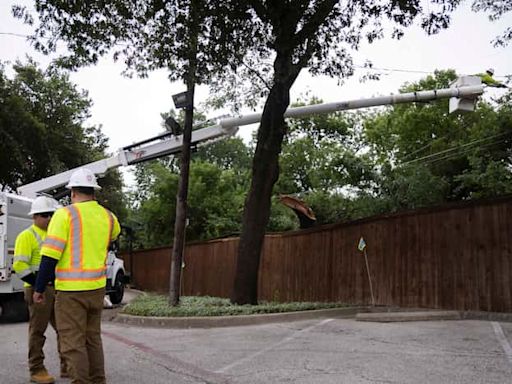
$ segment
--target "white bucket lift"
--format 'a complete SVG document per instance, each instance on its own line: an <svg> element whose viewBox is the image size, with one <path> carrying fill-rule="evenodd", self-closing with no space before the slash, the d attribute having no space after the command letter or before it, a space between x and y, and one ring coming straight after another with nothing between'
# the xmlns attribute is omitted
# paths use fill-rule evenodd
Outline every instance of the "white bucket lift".
<svg viewBox="0 0 512 384"><path fill-rule="evenodd" d="M462 112L470 112L474 111L477 101L478 95L470 95L472 94L460 97L451 97L449 100L449 113ZM480 77L476 76L461 76L450 85L451 88L458 88L470 86L480 86L482 85Z"/></svg>

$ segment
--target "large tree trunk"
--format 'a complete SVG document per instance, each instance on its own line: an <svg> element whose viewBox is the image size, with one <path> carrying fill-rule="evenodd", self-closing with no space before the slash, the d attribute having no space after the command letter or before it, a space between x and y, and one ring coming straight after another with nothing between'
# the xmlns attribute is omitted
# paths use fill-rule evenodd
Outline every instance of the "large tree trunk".
<svg viewBox="0 0 512 384"><path fill-rule="evenodd" d="M245 204L234 286L231 301L238 304L257 304L258 294L258 276L261 253L266 227L270 216L271 198L273 187L279 176L279 157L286 128L284 114L290 103L289 92L301 69L306 65L314 50L314 44L310 45L308 40L335 5L338 0L325 0L318 2L317 10L298 35L296 32L303 13L293 2L266 2L265 5L258 1L250 2L261 19L269 18L274 27L275 39L273 44L276 51L273 84L266 102L258 132L257 144L253 161L251 186ZM302 44L305 49L298 58L296 48Z"/></svg>
<svg viewBox="0 0 512 384"><path fill-rule="evenodd" d="M282 143L286 130L286 124L283 117L290 101L289 93L290 85L286 82L276 82L271 90L264 109L260 126L258 131L257 144L253 161L251 186L246 200L242 225L242 232L239 246L234 289L231 300L235 303L242 304L257 304L258 271L266 226L269 220L272 190L279 176L279 155L281 151Z"/></svg>

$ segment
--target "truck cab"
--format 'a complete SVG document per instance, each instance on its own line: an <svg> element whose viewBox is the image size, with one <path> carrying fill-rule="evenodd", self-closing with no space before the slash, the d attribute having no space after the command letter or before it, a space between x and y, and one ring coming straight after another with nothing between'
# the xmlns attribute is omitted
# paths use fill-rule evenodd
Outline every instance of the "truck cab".
<svg viewBox="0 0 512 384"><path fill-rule="evenodd" d="M32 219L28 214L31 206L32 200L28 198L13 194L0 192L0 322L15 321L24 321L28 319L28 311L24 301L24 294L23 281L17 276L12 267L13 266L14 246L17 235L32 224Z"/></svg>

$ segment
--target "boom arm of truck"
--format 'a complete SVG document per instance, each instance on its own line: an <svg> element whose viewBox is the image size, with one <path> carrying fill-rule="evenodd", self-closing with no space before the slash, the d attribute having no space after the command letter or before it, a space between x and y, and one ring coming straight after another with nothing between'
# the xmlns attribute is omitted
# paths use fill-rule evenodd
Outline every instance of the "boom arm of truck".
<svg viewBox="0 0 512 384"><path fill-rule="evenodd" d="M38 194L51 191L67 184L72 173L78 169L86 167L100 177L104 175L108 170L122 166L131 165L168 155L180 152L183 139L182 135L176 136L166 133L120 149L113 156L87 164L19 187L17 193L30 198L35 198ZM193 131L191 145L198 145L217 140L233 135L237 132L238 127L231 125L216 124L211 126Z"/></svg>
<svg viewBox="0 0 512 384"><path fill-rule="evenodd" d="M131 165L168 155L180 152L182 144L182 135L172 137L169 132L120 149L113 157L96 161L32 183L18 187L18 193L27 197L34 198L40 193L51 191L66 184L73 172L80 168L87 167L98 176L102 176L110 169L122 166ZM451 88L416 92L322 104L310 105L301 107L289 108L285 113L286 118L296 118L316 114L378 106L414 102L422 102L446 98L450 98L454 101L466 101L470 105L463 110L470 110L478 96L483 93L483 87L478 79L473 76L468 76ZM215 124L192 132L192 145L198 145L222 139L235 134L240 126L258 123L261 119L262 113L254 113L237 117L230 117L218 120ZM452 110L462 109L456 106Z"/></svg>

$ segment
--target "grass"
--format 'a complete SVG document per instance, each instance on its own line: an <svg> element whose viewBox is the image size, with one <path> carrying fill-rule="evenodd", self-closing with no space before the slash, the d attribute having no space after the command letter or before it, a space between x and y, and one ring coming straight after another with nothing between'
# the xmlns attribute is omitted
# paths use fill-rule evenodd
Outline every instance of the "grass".
<svg viewBox="0 0 512 384"><path fill-rule="evenodd" d="M259 314L288 312L345 307L348 305L338 303L304 302L280 303L266 302L256 305L235 305L230 303L229 299L214 297L198 297L192 296L180 298L180 305L176 307L169 306L167 296L151 294L143 294L136 298L121 311L126 314L141 316L172 317L192 317L215 316L229 316Z"/></svg>

